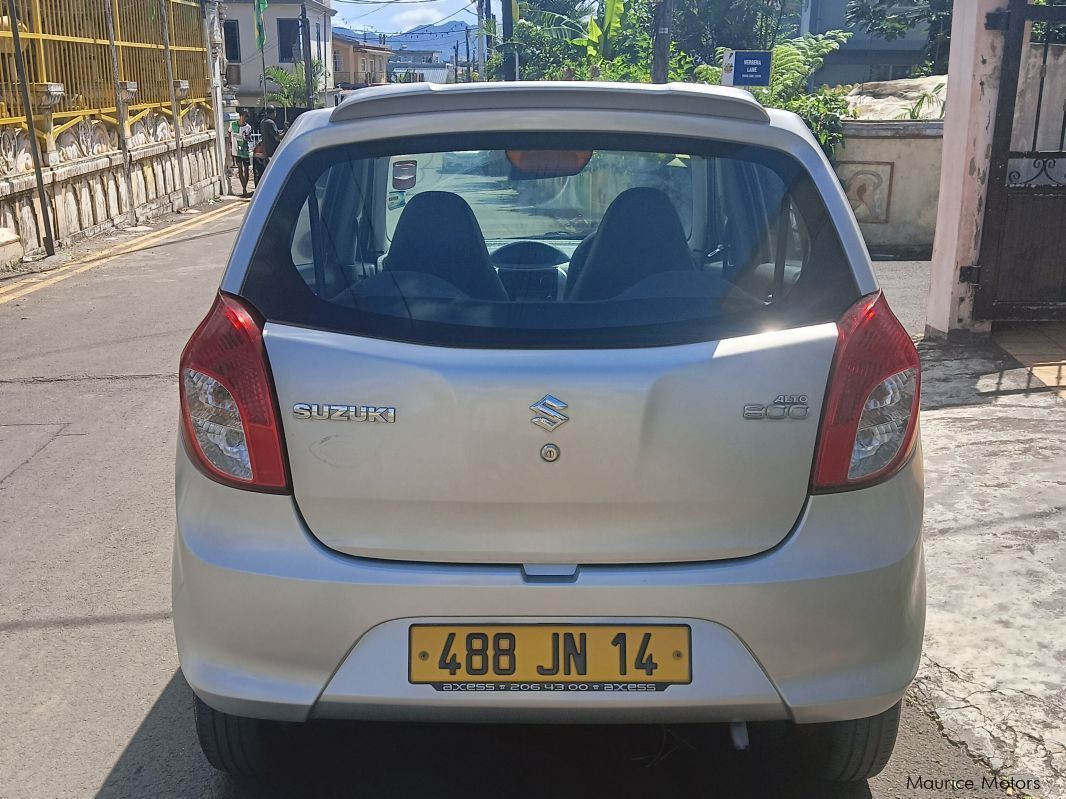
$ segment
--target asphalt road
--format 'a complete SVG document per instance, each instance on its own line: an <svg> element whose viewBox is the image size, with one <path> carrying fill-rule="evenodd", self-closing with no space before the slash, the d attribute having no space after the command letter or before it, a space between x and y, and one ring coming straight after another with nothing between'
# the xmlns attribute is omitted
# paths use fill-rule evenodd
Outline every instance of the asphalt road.
<svg viewBox="0 0 1066 799"><path fill-rule="evenodd" d="M178 670L170 622L170 558L173 516L172 464L177 422L176 366L182 344L208 307L239 220L238 205L230 213L200 220L163 241L150 239L139 251L105 261L93 253L116 242L98 241L83 248L80 262L23 284L0 280L0 730L0 797L256 797L289 796L442 797L455 796L607 796L896 797L954 795L972 797L1000 795L990 790L939 791L908 787L907 778L971 779L980 785L984 772L940 735L935 724L908 703L896 755L885 772L869 784L840 788L809 782L771 743L756 753L734 754L719 728L556 728L414 725L323 725L304 731L296 775L263 782L233 782L214 772L200 756L192 728L190 692Z"/></svg>

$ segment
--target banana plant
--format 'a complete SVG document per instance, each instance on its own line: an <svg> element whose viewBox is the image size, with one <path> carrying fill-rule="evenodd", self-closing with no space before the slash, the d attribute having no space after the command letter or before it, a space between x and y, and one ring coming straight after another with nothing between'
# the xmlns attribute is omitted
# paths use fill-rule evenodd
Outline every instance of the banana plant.
<svg viewBox="0 0 1066 799"><path fill-rule="evenodd" d="M616 34L620 27L622 16L625 12L624 0L603 0L600 4L600 13L589 17L585 35L571 39L571 43L579 47L584 47L588 58L593 61L599 61L608 60L613 57L612 44ZM597 16L603 19L602 27L597 21Z"/></svg>
<svg viewBox="0 0 1066 799"><path fill-rule="evenodd" d="M583 49L591 62L599 62L613 57L612 45L625 11L625 0L601 0L597 3L589 3L578 6L578 14L572 17L546 10L528 8L523 10L523 17L537 24L551 36Z"/></svg>

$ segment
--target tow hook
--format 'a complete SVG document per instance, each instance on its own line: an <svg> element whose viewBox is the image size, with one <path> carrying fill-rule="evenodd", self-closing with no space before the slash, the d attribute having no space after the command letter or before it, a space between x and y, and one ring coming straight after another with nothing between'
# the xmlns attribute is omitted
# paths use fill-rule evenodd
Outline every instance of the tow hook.
<svg viewBox="0 0 1066 799"><path fill-rule="evenodd" d="M746 722L730 722L730 735L734 749L738 751L745 751L749 749L749 736Z"/></svg>

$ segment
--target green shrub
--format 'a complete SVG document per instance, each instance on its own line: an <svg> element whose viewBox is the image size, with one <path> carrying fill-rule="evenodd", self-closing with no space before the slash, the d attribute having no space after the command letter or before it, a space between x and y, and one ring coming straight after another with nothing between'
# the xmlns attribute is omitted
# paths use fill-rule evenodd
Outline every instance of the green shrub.
<svg viewBox="0 0 1066 799"><path fill-rule="evenodd" d="M843 121L850 113L844 90L836 88L823 87L814 93L798 96L784 103L779 107L799 115L811 130L827 157L832 158L836 148L843 140Z"/></svg>
<svg viewBox="0 0 1066 799"><path fill-rule="evenodd" d="M769 87L751 87L750 92L766 107L788 110L798 114L809 126L828 157L832 158L835 148L843 140L843 118L849 115L844 89L822 88L810 93L807 88L812 76L822 65L826 56L838 49L851 36L850 32L834 30L818 35L810 34L782 42L773 48ZM717 52L717 65L702 65L694 69L695 81L711 84L720 84L722 75L721 63L726 49L722 48Z"/></svg>

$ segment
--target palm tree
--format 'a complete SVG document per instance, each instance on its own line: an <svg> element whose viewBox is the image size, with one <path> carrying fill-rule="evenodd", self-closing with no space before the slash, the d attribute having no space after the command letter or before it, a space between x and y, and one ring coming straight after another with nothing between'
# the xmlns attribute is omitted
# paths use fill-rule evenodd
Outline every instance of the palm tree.
<svg viewBox="0 0 1066 799"><path fill-rule="evenodd" d="M276 66L266 67L266 79L275 85L276 89L268 93L268 101L286 108L304 108L307 102L305 73L303 63L297 63L289 70ZM313 107L319 107L321 103L319 93L322 88L325 73L321 61L312 59L312 69Z"/></svg>

